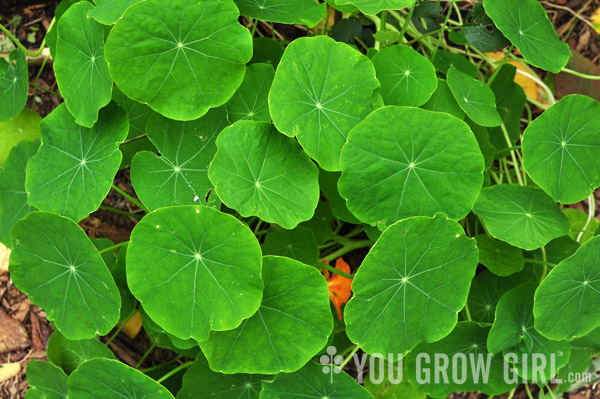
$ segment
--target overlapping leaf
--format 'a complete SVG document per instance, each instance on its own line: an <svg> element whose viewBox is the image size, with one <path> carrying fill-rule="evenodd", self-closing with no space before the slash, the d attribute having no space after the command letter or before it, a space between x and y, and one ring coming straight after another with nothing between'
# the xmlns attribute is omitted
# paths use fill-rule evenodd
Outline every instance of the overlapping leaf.
<svg viewBox="0 0 600 399"><path fill-rule="evenodd" d="M521 250L510 245L505 242L492 238L486 235L477 235L475 238L477 242L477 246L479 250L479 262L488 268L493 273L500 276L507 276L513 274L522 270L525 264L523 254Z"/></svg>
<svg viewBox="0 0 600 399"><path fill-rule="evenodd" d="M101 358L115 359L114 355L108 347L95 338L80 340L70 340L64 337L59 331L55 331L50 337L47 346L47 356L49 361L63 370L67 375L76 370L78 366L88 360L103 357Z"/></svg>
<svg viewBox="0 0 600 399"><path fill-rule="evenodd" d="M132 5L143 0L96 0L96 6L88 12L88 16L93 18L99 22L106 25L111 25L118 21L126 9Z"/></svg>
<svg viewBox="0 0 600 399"><path fill-rule="evenodd" d="M21 141L26 140L32 142L40 137L40 127L41 117L36 113L28 109L24 109L17 117L6 122L0 122L0 140L3 144L0 148L0 166L4 163L13 147L17 145Z"/></svg>
<svg viewBox="0 0 600 399"><path fill-rule="evenodd" d="M325 17L326 11L326 5L315 0L234 0L239 9L241 14L255 19L260 20L289 24L301 24L311 28L318 24Z"/></svg>
<svg viewBox="0 0 600 399"><path fill-rule="evenodd" d="M447 75L447 82L458 104L469 117L475 122L480 125L488 127L498 126L502 124L502 120L496 108L496 100L493 92L486 84L475 79L461 72L455 68L449 68Z"/></svg>
<svg viewBox="0 0 600 399"><path fill-rule="evenodd" d="M226 105L228 112L229 121L233 123L239 120L251 120L269 122L271 121L268 106L268 95L275 73L273 68L270 64L262 63L257 63L248 66L242 84Z"/></svg>
<svg viewBox="0 0 600 399"><path fill-rule="evenodd" d="M27 60L24 52L20 50L12 50L7 58L0 57L0 121L7 121L16 117L21 113L26 104L28 92L28 83Z"/></svg>
<svg viewBox="0 0 600 399"><path fill-rule="evenodd" d="M335 0L335 3L341 5L354 5L362 12L369 15L374 15L383 10L393 10L400 9L413 6L414 2L410 0Z"/></svg>
<svg viewBox="0 0 600 399"><path fill-rule="evenodd" d="M27 364L27 381L30 387L26 394L26 399L63 399L67 398L67 384L68 376L59 368L50 363L36 360L33 360Z"/></svg>
<svg viewBox="0 0 600 399"><path fill-rule="evenodd" d="M422 106L422 108L438 112L445 112L460 119L464 119L465 114L456 101L446 81L442 79L438 79L438 83L436 91L432 95L430 99Z"/></svg>
<svg viewBox="0 0 600 399"><path fill-rule="evenodd" d="M319 251L315 242L315 237L313 231L305 227L299 226L291 230L275 230L268 233L265 237L262 249L264 255L276 255L288 257L299 261L308 265L315 265L318 260Z"/></svg>

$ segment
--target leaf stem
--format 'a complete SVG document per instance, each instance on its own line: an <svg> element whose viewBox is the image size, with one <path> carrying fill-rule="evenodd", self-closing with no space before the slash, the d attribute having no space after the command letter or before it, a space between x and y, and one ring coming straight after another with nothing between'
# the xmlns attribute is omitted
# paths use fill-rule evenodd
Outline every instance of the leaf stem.
<svg viewBox="0 0 600 399"><path fill-rule="evenodd" d="M556 264L542 260L527 258L525 259L525 263L539 264L548 266L555 267L556 265Z"/></svg>
<svg viewBox="0 0 600 399"><path fill-rule="evenodd" d="M359 345L356 345L353 350L349 353L342 363L338 366L340 370L344 368L350 361L353 357L360 348Z"/></svg>
<svg viewBox="0 0 600 399"><path fill-rule="evenodd" d="M468 321L472 321L472 316L471 318L470 310L468 304L469 303L466 303L464 308L466 317Z"/></svg>
<svg viewBox="0 0 600 399"><path fill-rule="evenodd" d="M161 383L183 369L188 367L192 365L195 361L190 361L180 365L167 373L157 380L156 379L157 383Z"/></svg>
<svg viewBox="0 0 600 399"><path fill-rule="evenodd" d="M515 152L513 149L510 149L510 154L518 183L522 186L524 185L521 175L521 171L519 168L519 164L518 164ZM507 144L509 148L512 147L512 142L509 135L504 123L503 122L500 126Z"/></svg>
<svg viewBox="0 0 600 399"><path fill-rule="evenodd" d="M544 280L547 274L548 270L547 254L546 253L545 246L541 246L540 250L542 254L542 261L544 261L542 274L540 278L540 282Z"/></svg>
<svg viewBox="0 0 600 399"><path fill-rule="evenodd" d="M136 365L135 368L138 369L150 354L156 347L156 344L153 342L151 346L149 347L141 358Z"/></svg>
<svg viewBox="0 0 600 399"><path fill-rule="evenodd" d="M404 40L404 36L411 22L411 21L414 11L416 3L416 0L413 0L412 5L404 23L400 31L400 41L403 42Z"/></svg>
<svg viewBox="0 0 600 399"><path fill-rule="evenodd" d="M139 220L143 217L142 216L119 209L113 207L102 205L101 205L99 209L106 210L115 213L127 216L132 217Z"/></svg>
<svg viewBox="0 0 600 399"><path fill-rule="evenodd" d="M325 269L335 274L337 274L343 277L350 278L350 279L354 278L354 274L349 274L337 269L336 268L325 263L320 263L317 267Z"/></svg>
<svg viewBox="0 0 600 399"><path fill-rule="evenodd" d="M588 198L588 217L584 226L582 230L578 235L576 239L578 243L580 242L582 238L584 233L587 232L588 227L595 215L595 197L593 192Z"/></svg>
<svg viewBox="0 0 600 399"><path fill-rule="evenodd" d="M36 57L40 55L43 51L45 47L45 40L46 40L45 36L42 42L38 51L34 53L28 50L11 32L2 25L0 23L0 31L4 32L17 46L19 48L25 52L28 55L32 57ZM53 20L50 26L54 23L54 18Z"/></svg>
<svg viewBox="0 0 600 399"><path fill-rule="evenodd" d="M157 370L175 362L181 358L183 357L183 355L179 355L174 358L170 360L165 363L163 363L156 365L140 370L141 372L146 373L152 371Z"/></svg>
<svg viewBox="0 0 600 399"><path fill-rule="evenodd" d="M105 346L109 347L108 346L118 335L124 327L125 325L135 313L138 310L134 308L132 312L122 321L117 329L109 339L105 342Z"/></svg>
<svg viewBox="0 0 600 399"><path fill-rule="evenodd" d="M510 391L509 396L505 399L512 399L514 396L516 392L517 387L514 388Z"/></svg>
<svg viewBox="0 0 600 399"><path fill-rule="evenodd" d="M121 189L114 184L110 186L117 192L134 204L147 213L151 213L150 212L143 204Z"/></svg>
<svg viewBox="0 0 600 399"><path fill-rule="evenodd" d="M364 240L351 241L343 246L343 247L320 259L320 261L326 260L330 262L354 250L362 248L371 246L374 242L368 239Z"/></svg>
<svg viewBox="0 0 600 399"><path fill-rule="evenodd" d="M568 68L564 67L561 71L578 77L590 80L600 80L600 76L584 74Z"/></svg>
<svg viewBox="0 0 600 399"><path fill-rule="evenodd" d="M526 382L524 385L527 395L529 399L534 399L529 387L529 386Z"/></svg>
<svg viewBox="0 0 600 399"><path fill-rule="evenodd" d="M108 247L98 251L100 254L114 250L128 244L129 242L130 241L125 241Z"/></svg>

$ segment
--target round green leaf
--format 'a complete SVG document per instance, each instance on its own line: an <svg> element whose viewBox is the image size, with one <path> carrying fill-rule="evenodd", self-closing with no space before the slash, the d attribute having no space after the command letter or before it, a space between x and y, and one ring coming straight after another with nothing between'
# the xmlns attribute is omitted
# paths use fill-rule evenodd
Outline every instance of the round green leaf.
<svg viewBox="0 0 600 399"><path fill-rule="evenodd" d="M30 300L46 311L48 320L53 321L56 327L66 338L74 340L92 338L96 335L106 335L118 322L119 316L120 300L118 290L100 255L82 229L73 221L55 214L40 212L34 212L17 222L12 232L14 245L10 259L9 268L14 284L28 296Z"/></svg>
<svg viewBox="0 0 600 399"><path fill-rule="evenodd" d="M318 261L319 250L315 242L315 237L312 230L305 227L299 226L291 230L274 230L268 233L265 237L262 249L264 255L276 255L288 257L299 261L308 265L315 265Z"/></svg>
<svg viewBox="0 0 600 399"><path fill-rule="evenodd" d="M182 339L194 338L199 341L207 339L210 330L227 330L237 327L242 320L254 314L260 305L263 284L260 277L261 263L261 254L258 242L248 227L231 216L205 206L178 206L158 209L144 217L133 230L127 253L127 280L131 291L142 303L149 316L166 331Z"/></svg>
<svg viewBox="0 0 600 399"><path fill-rule="evenodd" d="M420 106L427 102L437 87L438 82L434 68L429 60L409 46L401 45L394 45L383 49L372 57L372 61L375 67L377 78L382 84L381 94L386 105Z"/></svg>
<svg viewBox="0 0 600 399"><path fill-rule="evenodd" d="M470 285L477 265L478 253L474 240L467 238L459 224L438 213L434 218L416 217L399 221L385 230L364 260L355 277L352 286L354 294L345 309L346 332L349 338L368 353L406 353L422 342L434 342L444 337L452 331L457 321L457 314L465 305Z"/></svg>
<svg viewBox="0 0 600 399"><path fill-rule="evenodd" d="M249 373L276 374L280 372L292 372L298 370L324 347L333 328L333 321L329 303L329 296L326 281L317 269L287 258L271 256L265 256L263 260L264 293L262 303L256 314L246 320L237 328L230 331L212 332L208 340L200 343L202 351L207 357L212 370L230 374L237 373Z"/></svg>
<svg viewBox="0 0 600 399"><path fill-rule="evenodd" d="M7 121L18 116L26 105L28 92L28 74L26 57L24 52L20 50L12 50L7 58L0 57L0 121Z"/></svg>
<svg viewBox="0 0 600 399"><path fill-rule="evenodd" d="M133 186L143 204L151 210L161 207L176 205L192 205L196 203L205 203L210 191L213 186L208 177L208 167L216 152L215 138L224 127L228 125L226 112L224 108L211 109L204 117L193 121L173 121L155 113L148 119L147 134L161 156L149 151L139 152L134 156L131 167L131 178ZM214 196L209 198L209 202L215 202Z"/></svg>
<svg viewBox="0 0 600 399"><path fill-rule="evenodd" d="M561 41L558 36L542 5L536 0L505 0L501 1L491 0L483 0L486 13L493 21L498 28L521 52L524 58L531 64L557 74L567 63L571 55L568 44Z"/></svg>
<svg viewBox="0 0 600 399"><path fill-rule="evenodd" d="M42 143L36 155L31 158L27 165L27 173L25 187L29 194L28 199L29 204L41 210L58 213L78 221L83 219L98 208L108 193L122 158L118 146L126 137L128 129L127 116L121 108L113 104L101 110L98 122L90 129L80 126L69 113L65 105L61 104L41 122Z"/></svg>
<svg viewBox="0 0 600 399"><path fill-rule="evenodd" d="M432 95L430 99L421 107L425 109L437 112L445 112L459 119L464 119L465 114L456 101L446 81L442 79L438 79L438 83L436 91Z"/></svg>
<svg viewBox="0 0 600 399"><path fill-rule="evenodd" d="M132 5L143 0L96 0L96 6L88 12L88 16L105 25L112 25L120 19L126 9Z"/></svg>
<svg viewBox="0 0 600 399"><path fill-rule="evenodd" d="M458 104L469 117L476 123L483 126L490 127L498 126L502 124L502 120L496 108L496 100L493 91L484 83L468 75L461 72L455 68L449 68L447 75L447 82Z"/></svg>
<svg viewBox="0 0 600 399"><path fill-rule="evenodd" d="M482 217L490 234L496 238L522 249L533 250L543 246L553 239L568 234L570 230L568 219L560 210L556 203L540 189L535 187L503 184L483 189L473 208L473 212Z"/></svg>
<svg viewBox="0 0 600 399"><path fill-rule="evenodd" d="M277 375L273 381L262 381L262 390L259 397L261 399L321 399L325 398L336 399L348 398L357 399L373 399L372 395L362 387L351 377L346 373L342 371L337 373L333 372L325 372L324 365L319 365L311 361L298 371L294 373L284 373Z"/></svg>
<svg viewBox="0 0 600 399"><path fill-rule="evenodd" d="M600 186L600 143L598 139L598 131L600 131L600 102L581 95L571 95L565 97L546 111L526 128L524 133L522 146L524 165L528 173L535 182L555 200L569 204L579 202L591 194L594 190Z"/></svg>
<svg viewBox="0 0 600 399"><path fill-rule="evenodd" d="M58 21L58 34L55 60L53 66L56 76L57 83L68 109L75 118L75 122L91 129L98 119L98 111L110 102L113 84L104 55L104 30L101 24L87 17L87 12L94 8L88 1L82 1L71 6Z"/></svg>
<svg viewBox="0 0 600 399"><path fill-rule="evenodd" d="M475 237L479 251L479 262L488 268L493 273L500 276L508 276L522 270L525 264L523 254L521 250L510 245L505 242L495 239L486 235L477 235Z"/></svg>
<svg viewBox="0 0 600 399"><path fill-rule="evenodd" d="M26 399L63 399L67 398L67 386L68 376L62 370L51 363L33 359L27 365L27 381L30 387L25 396Z"/></svg>
<svg viewBox="0 0 600 399"><path fill-rule="evenodd" d="M242 84L226 105L228 112L230 122L235 122L239 120L251 120L269 122L271 121L268 106L268 96L275 72L271 64L256 63L248 66Z"/></svg>
<svg viewBox="0 0 600 399"><path fill-rule="evenodd" d="M326 4L313 0L234 0L242 15L260 20L288 24L301 24L311 28L318 24L326 15Z"/></svg>
<svg viewBox="0 0 600 399"><path fill-rule="evenodd" d="M447 114L414 108L388 106L373 112L351 132L341 154L342 174L338 185L341 196L346 198L348 209L362 221L371 224L379 223L386 226L400 219L412 216L432 216L437 212L446 213L451 219L460 220L470 211L482 186L484 161L474 136L465 123Z"/></svg>
<svg viewBox="0 0 600 399"><path fill-rule="evenodd" d="M239 14L233 0L212 1L208 0L199 0L192 3L186 0L149 0L135 4L126 10L123 16L113 27L107 41L105 51L111 75L118 87L130 98L149 105L154 110L171 119L182 120L194 120L205 114L210 107L217 107L225 103L240 85L244 76L245 64L252 56L252 44L250 32L238 22Z"/></svg>
<svg viewBox="0 0 600 399"><path fill-rule="evenodd" d="M357 6L361 12L370 15L374 15L378 13L383 10L393 10L402 9L406 7L411 7L414 5L414 1L410 0L335 0L335 3L341 5L351 4Z"/></svg>
<svg viewBox="0 0 600 399"><path fill-rule="evenodd" d="M236 210L244 217L256 216L270 223L276 223L287 229L293 228L300 222L309 220L312 216L319 200L318 169L301 149L294 140L278 133L272 125L264 122L246 121L240 121L223 130L216 141L218 150L210 166L209 175L211 182L215 185L218 196L227 206Z"/></svg>
<svg viewBox="0 0 600 399"><path fill-rule="evenodd" d="M600 261L600 237L594 237L578 249L574 255L564 260L555 267L542 282L535 293L535 302L533 310L535 318L535 327L541 334L550 339L556 340L571 339L583 336L600 325Z"/></svg>
<svg viewBox="0 0 600 399"><path fill-rule="evenodd" d="M29 158L35 154L39 146L39 140L34 142L23 141L11 150L8 158L4 164L0 166L0 240L6 247L11 247L10 233L16 222L30 212L36 209L28 205L27 200L27 193L25 189L26 166Z"/></svg>
<svg viewBox="0 0 600 399"><path fill-rule="evenodd" d="M32 142L40 137L40 127L41 117L33 111L25 108L17 117L6 122L0 122L0 142L2 142L2 146L0 146L0 165L2 165L6 160L12 148L17 145L20 141L25 140Z"/></svg>
<svg viewBox="0 0 600 399"><path fill-rule="evenodd" d="M48 340L47 349L47 356L49 361L63 370L68 375L78 368L78 366L88 360L101 357L111 359L115 359L113 352L105 345L96 339L72 340L67 339L58 331L54 331Z"/></svg>
<svg viewBox="0 0 600 399"><path fill-rule="evenodd" d="M147 399L174 399L168 390L152 379L139 371L115 360L97 358L83 363L76 371L72 373L68 381L68 398L87 399L136 399L140 398Z"/></svg>
<svg viewBox="0 0 600 399"><path fill-rule="evenodd" d="M488 335L487 344L488 351L493 354L505 352L515 353L520 361L514 365L520 376L531 381L544 381L554 377L553 373L568 362L570 353L570 347L568 341L552 341L542 336L534 327L533 309L534 303L534 293L538 283L529 283L518 286L504 294L497 304L494 323ZM532 354L543 355L547 361L540 373L533 373L534 359ZM550 362L551 357L555 358L555 363Z"/></svg>
<svg viewBox="0 0 600 399"><path fill-rule="evenodd" d="M296 136L304 149L324 170L335 171L340 170L339 153L346 140L349 131L375 109L382 105L378 81L375 77L375 68L369 59L358 51L344 43L338 43L326 36L296 39L287 47L276 72L269 96L269 106L272 118L278 130L291 137Z"/></svg>

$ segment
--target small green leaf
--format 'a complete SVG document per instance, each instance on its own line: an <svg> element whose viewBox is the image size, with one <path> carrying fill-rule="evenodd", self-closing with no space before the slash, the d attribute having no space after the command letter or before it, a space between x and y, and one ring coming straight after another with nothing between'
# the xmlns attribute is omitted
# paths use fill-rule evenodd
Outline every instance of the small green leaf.
<svg viewBox="0 0 600 399"><path fill-rule="evenodd" d="M268 106L268 94L275 75L273 67L269 64L257 63L248 66L242 84L226 105L228 111L229 119L231 123L241 120L251 120L269 122L271 121Z"/></svg>
<svg viewBox="0 0 600 399"><path fill-rule="evenodd" d="M150 317L166 331L182 339L194 338L199 341L206 340L210 330L228 330L237 327L243 320L255 313L259 306L262 294L261 267L261 254L259 244L251 231L234 217L205 206L181 206L160 208L144 217L133 230L127 254L127 280L131 291L142 304Z"/></svg>
<svg viewBox="0 0 600 399"><path fill-rule="evenodd" d="M235 330L219 332L212 332L208 341L200 343L202 351L206 356L213 370L229 374L242 373L276 374L282 372L292 372L298 370L324 347L333 328L333 321L329 303L329 296L326 281L317 269L284 257L266 256L263 260L263 269L264 291L262 303L256 314L246 320Z"/></svg>
<svg viewBox="0 0 600 399"><path fill-rule="evenodd" d="M502 124L502 120L496 109L496 100L493 92L486 84L475 79L461 72L455 68L449 68L447 75L447 82L458 104L469 117L475 122L483 126L490 127L498 126Z"/></svg>
<svg viewBox="0 0 600 399"><path fill-rule="evenodd" d="M456 101L446 81L442 79L438 79L438 83L436 91L432 95L430 99L426 103L422 105L422 108L437 112L445 112L459 119L464 120L465 114Z"/></svg>
<svg viewBox="0 0 600 399"><path fill-rule="evenodd" d="M36 155L28 161L25 187L29 194L28 199L29 204L43 211L54 212L67 216L76 221L83 219L98 208L108 193L122 158L118 145L125 139L128 129L127 117L124 111L113 103L100 112L98 121L91 130L78 125L68 111L65 105L60 105L42 121L40 127L42 134L42 143Z"/></svg>
<svg viewBox="0 0 600 399"><path fill-rule="evenodd" d="M131 99L147 104L154 110L171 119L182 120L194 120L205 114L210 107L218 107L229 99L242 82L246 64L253 54L250 32L238 22L239 13L233 0L198 0L192 8L187 0L148 0L135 4L126 10L123 16L113 27L107 41L105 51L111 75L118 87Z"/></svg>
<svg viewBox="0 0 600 399"><path fill-rule="evenodd" d="M571 55L568 44L560 41L557 34L542 5L536 0L483 0L486 13L500 30L521 52L527 61L537 67L557 73L566 65Z"/></svg>
<svg viewBox="0 0 600 399"><path fill-rule="evenodd" d="M443 75L447 75L449 68L455 68L459 70L459 71L472 77L476 79L478 75L478 71L473 63L463 56L459 54L446 52L441 50L435 53L435 57L431 61L438 71L442 73Z"/></svg>
<svg viewBox="0 0 600 399"><path fill-rule="evenodd" d="M379 31L373 34L373 38L378 42L384 47L390 46L398 42L401 38L400 33L396 31ZM360 38L362 31L362 24L359 22L361 30L356 36ZM378 77L379 81L381 79ZM351 38L354 39L354 36Z"/></svg>
<svg viewBox="0 0 600 399"><path fill-rule="evenodd" d="M570 230L568 220L553 200L540 189L535 187L503 184L483 189L473 208L473 212L482 217L491 235L516 247L528 250L536 249L543 246L553 239L568 234Z"/></svg>
<svg viewBox="0 0 600 399"><path fill-rule="evenodd" d="M96 0L96 7L90 10L86 15L93 18L100 23L106 25L112 25L120 19L126 9L142 0Z"/></svg>
<svg viewBox="0 0 600 399"><path fill-rule="evenodd" d="M578 202L589 196L594 190L600 186L600 145L597 135L600 128L600 103L588 97L580 95L569 95L547 110L527 127L524 133L522 146L524 165L531 178L545 191L557 201L569 204Z"/></svg>
<svg viewBox="0 0 600 399"><path fill-rule="evenodd" d="M120 300L118 290L100 255L82 229L73 221L55 214L40 212L34 212L17 222L12 232L14 246L11 254L9 268L14 284L22 291L26 293L30 300L46 311L48 320L54 321L56 327L66 338L74 340L92 338L98 335L105 335L118 323L119 316Z"/></svg>
<svg viewBox="0 0 600 399"><path fill-rule="evenodd" d="M40 137L40 127L41 117L33 111L25 108L17 117L6 122L0 122L0 142L2 142L2 146L0 146L0 165L4 164L12 148L17 145L20 141L26 140L32 142Z"/></svg>
<svg viewBox="0 0 600 399"><path fill-rule="evenodd" d="M493 273L500 276L508 276L522 270L525 264L523 254L521 250L510 245L502 241L483 235L477 235L475 238L477 242L477 246L479 250L479 262L488 268Z"/></svg>
<svg viewBox="0 0 600 399"><path fill-rule="evenodd" d="M369 59L358 51L344 43L338 43L326 36L296 39L287 47L277 71L269 96L270 112L275 125L279 131L291 137L296 136L303 149L327 171L340 171L339 153L346 140L349 131L375 109L382 105L382 100L378 90L380 86L375 76L375 68Z"/></svg>
<svg viewBox="0 0 600 399"><path fill-rule="evenodd" d="M167 348L174 352L182 354L187 357L195 357L199 351L198 343L192 339L182 339L178 338L173 335L168 333L161 327L154 322L142 307L140 307L140 312L143 328L152 342L161 348Z"/></svg>
<svg viewBox="0 0 600 399"><path fill-rule="evenodd" d="M101 24L87 17L87 12L94 8L88 1L81 1L68 9L60 19L58 23L58 35L55 60L53 65L57 83L68 109L75 118L75 122L86 127L91 128L99 118L98 111L110 102L113 84L104 55L104 32Z"/></svg>
<svg viewBox="0 0 600 399"><path fill-rule="evenodd" d="M266 63L271 65L276 69L284 52L282 44L278 41L265 37L257 37L253 39L253 56L249 63L249 64L260 63Z"/></svg>
<svg viewBox="0 0 600 399"><path fill-rule="evenodd" d="M438 213L434 218L415 217L399 221L385 230L364 260L355 277L352 286L354 294L346 306L345 313L346 331L349 338L368 353L406 353L420 343L437 341L450 333L456 324L458 313L466 303L470 284L475 272L478 256L474 240L467 238L459 224Z"/></svg>
<svg viewBox="0 0 600 399"><path fill-rule="evenodd" d="M535 327L541 334L550 339L557 340L567 339L568 340L585 335L600 325L600 281L598 277L600 273L600 237L595 237L579 248L577 252L557 265L542 282L535 293L535 302L533 310L535 317Z"/></svg>
<svg viewBox="0 0 600 399"><path fill-rule="evenodd" d="M378 13L383 10L393 10L402 9L406 7L412 7L415 1L409 0L335 0L335 3L341 5L351 4L356 6L360 11L368 15L374 15Z"/></svg>
<svg viewBox="0 0 600 399"><path fill-rule="evenodd" d="M297 24L306 25L309 29L318 24L326 15L326 5L315 0L234 0L242 15L260 20L288 24Z"/></svg>
<svg viewBox="0 0 600 399"><path fill-rule="evenodd" d="M343 171L338 185L341 196L347 200L348 209L363 222L370 224L379 223L386 227L397 220L413 216L432 216L437 212L444 212L451 218L457 220L463 218L471 209L483 182L483 158L473 134L465 123L447 114L414 108L387 106L374 112L352 130L342 151L341 160ZM459 156L462 162L453 162Z"/></svg>
<svg viewBox="0 0 600 399"><path fill-rule="evenodd" d="M204 204L213 186L208 177L208 167L216 152L215 139L222 129L228 125L226 111L223 107L211 110L201 118L193 121L176 121L168 119L158 114L154 114L148 119L147 128L147 134L161 156L149 151L141 151L134 156L131 167L131 178L133 186L143 204L151 210L166 206ZM212 196L207 201L212 204L219 202Z"/></svg>
<svg viewBox="0 0 600 399"><path fill-rule="evenodd" d="M319 200L318 169L293 139L286 137L278 132L270 123L250 121L240 121L223 130L216 142L218 150L210 166L209 175L219 197L227 206L236 210L244 217L257 216L265 221L278 224L287 229L293 228L300 222L309 220L312 216Z"/></svg>
<svg viewBox="0 0 600 399"><path fill-rule="evenodd" d="M40 361L34 359L29 362L27 366L27 381L30 387L25 396L26 399L67 399L67 386L68 376L59 368L48 362Z"/></svg>
<svg viewBox="0 0 600 399"><path fill-rule="evenodd" d="M76 371L72 373L68 381L68 398L87 399L135 399L139 398L150 399L174 399L168 390L149 377L137 370L118 361L98 358L83 363Z"/></svg>
<svg viewBox="0 0 600 399"><path fill-rule="evenodd" d="M373 399L373 396L356 382L353 378L343 371L339 372L325 372L324 366L315 363L311 361L302 368L294 373L284 373L277 375L273 381L262 381L263 390L260 394L260 399L315 399L332 398Z"/></svg>
<svg viewBox="0 0 600 399"><path fill-rule="evenodd" d="M28 81L27 60L24 52L20 50L12 50L7 58L0 57L0 121L7 121L18 116L26 105L28 92Z"/></svg>
<svg viewBox="0 0 600 399"><path fill-rule="evenodd" d="M95 338L79 340L70 340L66 338L58 331L54 331L48 340L47 349L47 356L49 361L63 370L66 374L70 374L75 370L83 363L88 360L101 357L111 359L115 359L113 352L105 345Z"/></svg>
<svg viewBox="0 0 600 399"><path fill-rule="evenodd" d="M308 265L315 265L318 261L319 250L315 242L315 237L312 230L305 227L299 226L291 230L273 230L265 236L264 243L262 249L264 255L277 255L291 258Z"/></svg>

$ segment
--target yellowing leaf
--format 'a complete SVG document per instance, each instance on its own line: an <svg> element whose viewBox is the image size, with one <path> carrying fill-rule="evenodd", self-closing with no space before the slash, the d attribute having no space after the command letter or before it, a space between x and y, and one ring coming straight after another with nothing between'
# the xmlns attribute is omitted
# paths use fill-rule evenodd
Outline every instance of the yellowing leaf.
<svg viewBox="0 0 600 399"><path fill-rule="evenodd" d="M591 17L592 21L592 23L594 26L595 31L600 34L600 6L593 14Z"/></svg>
<svg viewBox="0 0 600 399"><path fill-rule="evenodd" d="M331 274L328 270L324 270L324 276L326 277L329 290L329 296L336 309L339 319L342 319L341 305L346 303L349 299L351 295L351 287L353 279L347 278L337 274ZM350 267L342 258L338 258L335 263L335 268L346 273L351 273ZM325 263L329 264L326 260Z"/></svg>
<svg viewBox="0 0 600 399"><path fill-rule="evenodd" d="M8 272L8 266L11 250L2 244L0 242L0 274L2 274L6 272Z"/></svg>
<svg viewBox="0 0 600 399"><path fill-rule="evenodd" d="M7 363L0 365L0 383L1 383L10 379L14 377L20 372L21 368L21 367L20 363Z"/></svg>
<svg viewBox="0 0 600 399"><path fill-rule="evenodd" d="M122 328L122 332L126 335L131 339L135 338L139 332L142 326L142 321L141 316L139 311L136 311L129 319Z"/></svg>
<svg viewBox="0 0 600 399"><path fill-rule="evenodd" d="M514 81L521 86L524 90L527 96L533 100L540 101L540 97L537 91L542 89L530 78L517 72ZM505 54L500 51L485 54L494 61L500 61L504 58ZM529 72L520 62L516 61L511 61L507 63L515 66L519 70L525 72L529 74Z"/></svg>

